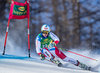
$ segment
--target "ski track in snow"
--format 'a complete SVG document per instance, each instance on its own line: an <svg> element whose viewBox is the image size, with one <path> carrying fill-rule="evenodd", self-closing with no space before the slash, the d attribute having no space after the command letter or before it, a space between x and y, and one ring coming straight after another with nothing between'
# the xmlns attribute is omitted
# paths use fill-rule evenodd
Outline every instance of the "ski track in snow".
<svg viewBox="0 0 100 73"><path fill-rule="evenodd" d="M0 73L97 73L99 72L94 72L78 69L70 68L66 67L66 68L61 67L57 67L57 66L47 61L42 61L39 59L40 58L36 56L32 58L24 57L26 56L22 57L24 56L20 57L22 56L8 55L3 55L5 56L0 55Z"/></svg>

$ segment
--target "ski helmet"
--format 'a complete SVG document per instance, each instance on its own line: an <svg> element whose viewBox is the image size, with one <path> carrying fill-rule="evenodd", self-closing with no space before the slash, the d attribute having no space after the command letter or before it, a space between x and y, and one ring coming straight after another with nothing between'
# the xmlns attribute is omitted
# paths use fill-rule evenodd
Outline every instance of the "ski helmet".
<svg viewBox="0 0 100 73"><path fill-rule="evenodd" d="M50 26L46 24L44 24L41 28L41 32L46 31L50 32Z"/></svg>

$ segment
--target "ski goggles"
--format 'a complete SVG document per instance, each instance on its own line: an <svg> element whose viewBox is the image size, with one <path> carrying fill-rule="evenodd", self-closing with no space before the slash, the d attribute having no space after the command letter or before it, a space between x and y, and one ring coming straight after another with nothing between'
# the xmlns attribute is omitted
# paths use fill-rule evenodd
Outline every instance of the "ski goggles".
<svg viewBox="0 0 100 73"><path fill-rule="evenodd" d="M46 31L42 31L43 34L48 34L50 32Z"/></svg>

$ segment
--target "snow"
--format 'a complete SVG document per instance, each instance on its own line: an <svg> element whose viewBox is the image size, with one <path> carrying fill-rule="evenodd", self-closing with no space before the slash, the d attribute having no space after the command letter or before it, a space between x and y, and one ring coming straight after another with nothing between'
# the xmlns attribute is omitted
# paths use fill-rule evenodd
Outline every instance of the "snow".
<svg viewBox="0 0 100 73"><path fill-rule="evenodd" d="M39 56L36 55L36 53L31 52L31 58L28 58L27 53L25 53L24 49L23 51L19 48L21 48L20 46L16 46L13 41L11 43L9 38L8 41L9 42L7 47L6 50L6 55L2 56L4 55L1 55L3 50L3 46L2 45L4 44L0 44L1 47L0 52L0 73L41 73L39 72L44 73L100 73L100 72L95 72L83 70L78 67L73 65L69 63L64 63L66 62L61 61L64 65L64 67L58 67L54 64L50 62L46 61L41 61L39 57ZM81 50L83 49L81 46L81 49L74 49L74 50L72 49L71 51L87 56L95 59L98 59L98 61L94 61L80 56L67 52L64 52L67 56L80 61L81 62L93 67L95 67L95 69L100 70L100 55L98 54L96 54L96 52L90 54L90 51L86 50ZM2 40L1 38L0 42L3 43L2 41L5 39Z"/></svg>
<svg viewBox="0 0 100 73"><path fill-rule="evenodd" d="M54 64L47 61L41 61L38 56L36 56L29 58L26 56L22 56L8 55L3 55L5 56L0 55L0 73L96 73L98 72L93 72L79 69L67 68L67 65L64 69L64 67L58 67Z"/></svg>

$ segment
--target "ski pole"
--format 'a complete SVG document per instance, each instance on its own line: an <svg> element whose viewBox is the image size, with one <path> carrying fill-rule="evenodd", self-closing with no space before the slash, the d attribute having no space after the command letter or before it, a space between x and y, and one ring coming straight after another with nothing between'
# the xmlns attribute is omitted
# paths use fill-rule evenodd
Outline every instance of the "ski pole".
<svg viewBox="0 0 100 73"><path fill-rule="evenodd" d="M85 56L81 54L79 54L75 52L70 51L66 49L64 50L66 51L77 55L90 59L95 61L99 61L96 59L95 59Z"/></svg>

